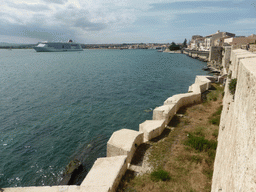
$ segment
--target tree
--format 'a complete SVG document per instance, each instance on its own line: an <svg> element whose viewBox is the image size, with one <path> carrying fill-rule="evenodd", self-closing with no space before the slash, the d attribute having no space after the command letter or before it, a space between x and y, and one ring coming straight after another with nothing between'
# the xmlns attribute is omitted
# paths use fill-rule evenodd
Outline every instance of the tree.
<svg viewBox="0 0 256 192"><path fill-rule="evenodd" d="M172 42L169 48L171 51L176 50L180 50L180 46L175 44L175 42Z"/></svg>
<svg viewBox="0 0 256 192"><path fill-rule="evenodd" d="M182 45L183 48L187 48L187 40L186 37Z"/></svg>

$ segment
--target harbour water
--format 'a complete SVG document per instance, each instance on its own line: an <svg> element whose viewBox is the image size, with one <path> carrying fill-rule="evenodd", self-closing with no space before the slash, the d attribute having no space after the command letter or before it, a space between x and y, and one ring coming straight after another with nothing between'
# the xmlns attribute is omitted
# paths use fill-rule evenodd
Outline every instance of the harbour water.
<svg viewBox="0 0 256 192"><path fill-rule="evenodd" d="M82 161L88 171L97 158L106 156L106 143L114 131L124 128L139 130L139 124L146 120L152 119L152 110L156 107L162 105L165 99L175 94L187 92L188 86L194 83L195 76L208 74L201 69L207 64L180 54L160 53L154 50L86 50L82 52L50 53L38 53L33 50L0 50L0 167L0 187L26 186L55 185L61 181L63 172L70 160L77 158Z"/></svg>

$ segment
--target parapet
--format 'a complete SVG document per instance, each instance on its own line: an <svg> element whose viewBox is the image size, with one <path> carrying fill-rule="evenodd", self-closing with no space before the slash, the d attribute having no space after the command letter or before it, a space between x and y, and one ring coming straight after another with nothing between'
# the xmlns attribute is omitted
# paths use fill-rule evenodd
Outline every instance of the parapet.
<svg viewBox="0 0 256 192"><path fill-rule="evenodd" d="M125 173L127 169L127 160L126 162L127 156L125 155L123 156L119 156L102 158L98 158L95 162L93 166L81 185L81 187L84 187L86 192L96 192L94 191L103 192L109 192L116 191L117 188L122 177Z"/></svg>
<svg viewBox="0 0 256 192"><path fill-rule="evenodd" d="M161 135L165 127L165 120L146 120L146 121L140 124L139 127L139 131L144 133L144 142L146 142L152 139Z"/></svg>
<svg viewBox="0 0 256 192"><path fill-rule="evenodd" d="M143 143L143 133L141 132L136 131L127 129L122 129L113 133L111 137L107 143L107 157L110 157L122 155L127 155L127 163L130 163L134 153L136 149L139 145Z"/></svg>
<svg viewBox="0 0 256 192"><path fill-rule="evenodd" d="M153 110L153 120L163 120L165 121L165 125L166 125L170 122L171 118L175 115L177 111L176 106L176 104L171 104L169 105L165 105L158 107Z"/></svg>

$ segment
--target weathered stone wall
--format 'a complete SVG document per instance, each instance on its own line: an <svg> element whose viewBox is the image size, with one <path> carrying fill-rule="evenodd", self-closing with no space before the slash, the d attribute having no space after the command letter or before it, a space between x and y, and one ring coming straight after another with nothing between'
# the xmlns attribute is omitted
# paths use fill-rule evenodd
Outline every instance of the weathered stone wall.
<svg viewBox="0 0 256 192"><path fill-rule="evenodd" d="M249 54L247 51L241 50L233 50L231 56L231 64L229 74L232 70L232 78L237 78L237 82L236 91L234 95L231 94L228 87L230 79L227 79L225 90L225 95L223 101L223 107L219 129L218 144L214 166L214 170L212 184L212 192L218 192L223 191L227 192L232 191L232 192L239 191L256 191L256 98L256 55Z"/></svg>
<svg viewBox="0 0 256 192"><path fill-rule="evenodd" d="M229 69L230 60L231 52L231 46L224 46L223 49L222 65L222 66L225 70L226 69L224 73L225 75Z"/></svg>
<svg viewBox="0 0 256 192"><path fill-rule="evenodd" d="M222 47L215 47L211 46L210 49L209 57L209 61L216 61L221 63L222 59Z"/></svg>
<svg viewBox="0 0 256 192"><path fill-rule="evenodd" d="M183 53L193 58L197 58L203 61L208 61L209 55L209 51L199 51L193 50L185 49L184 48Z"/></svg>

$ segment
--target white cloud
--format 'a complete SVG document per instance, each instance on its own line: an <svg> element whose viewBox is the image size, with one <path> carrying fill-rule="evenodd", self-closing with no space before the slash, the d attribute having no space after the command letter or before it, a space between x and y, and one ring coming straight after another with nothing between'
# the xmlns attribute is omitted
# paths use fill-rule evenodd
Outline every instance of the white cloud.
<svg viewBox="0 0 256 192"><path fill-rule="evenodd" d="M88 41L90 38L97 42L97 38L101 40L127 39L132 38L127 36L132 33L136 39L142 36L147 30L148 39L155 36L157 33L161 34L168 31L168 27L172 27L172 24L182 23L178 20L181 16L191 15L201 13L205 14L214 13L227 12L231 10L234 11L234 8L221 7L215 6L216 7L207 6L199 8L188 8L176 10L172 8L172 3L189 2L196 2L202 0L112 0L26 0L2 0L1 4L0 21L0 28L5 30L0 30L0 35L8 35L17 36L22 35L31 38L31 42L35 39L56 39L58 35L60 39L68 38L68 36L74 36L83 41ZM163 3L169 5L170 9L165 9L161 10ZM253 20L241 20L236 23L248 22L255 23ZM186 19L182 18L183 26L186 26ZM157 4L162 4L159 9L155 9Z"/></svg>
<svg viewBox="0 0 256 192"><path fill-rule="evenodd" d="M244 18L246 19L242 19L235 21L235 24L256 24L256 18Z"/></svg>

